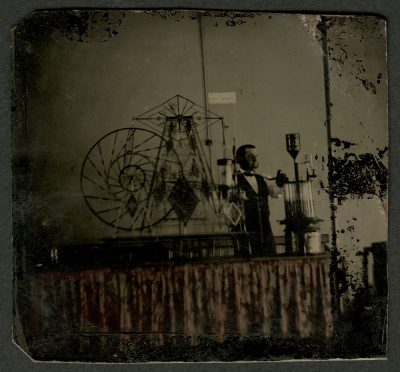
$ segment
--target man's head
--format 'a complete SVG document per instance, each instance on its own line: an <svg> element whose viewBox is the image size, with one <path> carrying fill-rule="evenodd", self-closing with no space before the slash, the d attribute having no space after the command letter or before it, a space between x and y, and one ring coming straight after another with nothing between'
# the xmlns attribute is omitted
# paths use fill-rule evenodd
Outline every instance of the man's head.
<svg viewBox="0 0 400 372"><path fill-rule="evenodd" d="M243 170L248 171L254 170L259 167L258 166L258 156L257 151L255 146L250 144L248 144L240 146L236 152L236 159L240 166Z"/></svg>

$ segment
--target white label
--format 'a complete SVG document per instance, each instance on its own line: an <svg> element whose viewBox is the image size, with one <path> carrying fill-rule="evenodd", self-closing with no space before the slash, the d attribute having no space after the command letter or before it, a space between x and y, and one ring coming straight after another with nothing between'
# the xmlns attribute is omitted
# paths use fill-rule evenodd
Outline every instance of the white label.
<svg viewBox="0 0 400 372"><path fill-rule="evenodd" d="M209 92L208 95L208 100L209 104L236 104L236 92Z"/></svg>

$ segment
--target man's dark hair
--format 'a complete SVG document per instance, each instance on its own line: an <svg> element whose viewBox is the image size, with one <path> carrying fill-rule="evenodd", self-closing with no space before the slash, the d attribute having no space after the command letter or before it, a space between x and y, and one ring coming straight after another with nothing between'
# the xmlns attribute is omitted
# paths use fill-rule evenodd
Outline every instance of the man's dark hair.
<svg viewBox="0 0 400 372"><path fill-rule="evenodd" d="M236 161L239 162L240 162L240 158L241 160L244 156L246 151L246 149L257 148L254 145L250 144L246 144L239 147L236 152Z"/></svg>

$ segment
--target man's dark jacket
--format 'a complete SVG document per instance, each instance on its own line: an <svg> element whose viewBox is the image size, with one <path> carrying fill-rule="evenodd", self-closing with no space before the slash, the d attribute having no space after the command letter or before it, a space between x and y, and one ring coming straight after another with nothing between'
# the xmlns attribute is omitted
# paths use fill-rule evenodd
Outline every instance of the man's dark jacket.
<svg viewBox="0 0 400 372"><path fill-rule="evenodd" d="M269 194L268 187L262 176L258 175L250 175L256 178L258 186L258 194L253 188L246 179L245 175L240 172L237 176L238 187L245 192L246 198L244 201L244 206L246 229L250 237L250 244L252 249L252 253L256 255L271 254L275 253L276 247L269 219L269 209L268 198Z"/></svg>

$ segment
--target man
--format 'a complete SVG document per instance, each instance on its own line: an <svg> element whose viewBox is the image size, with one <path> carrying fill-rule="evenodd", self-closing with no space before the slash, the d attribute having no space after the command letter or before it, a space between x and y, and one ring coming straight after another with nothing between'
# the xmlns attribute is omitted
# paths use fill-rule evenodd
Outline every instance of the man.
<svg viewBox="0 0 400 372"><path fill-rule="evenodd" d="M249 144L240 146L236 153L236 160L241 169L237 174L237 184L243 201L245 216L245 221L246 229L249 235L251 249L253 255L266 255L276 253L276 247L269 219L269 213L268 197L279 198L282 193L282 187L288 180L285 174L279 170L275 179L275 183L263 176L255 173L255 171L258 167L258 156L257 151L254 145Z"/></svg>

